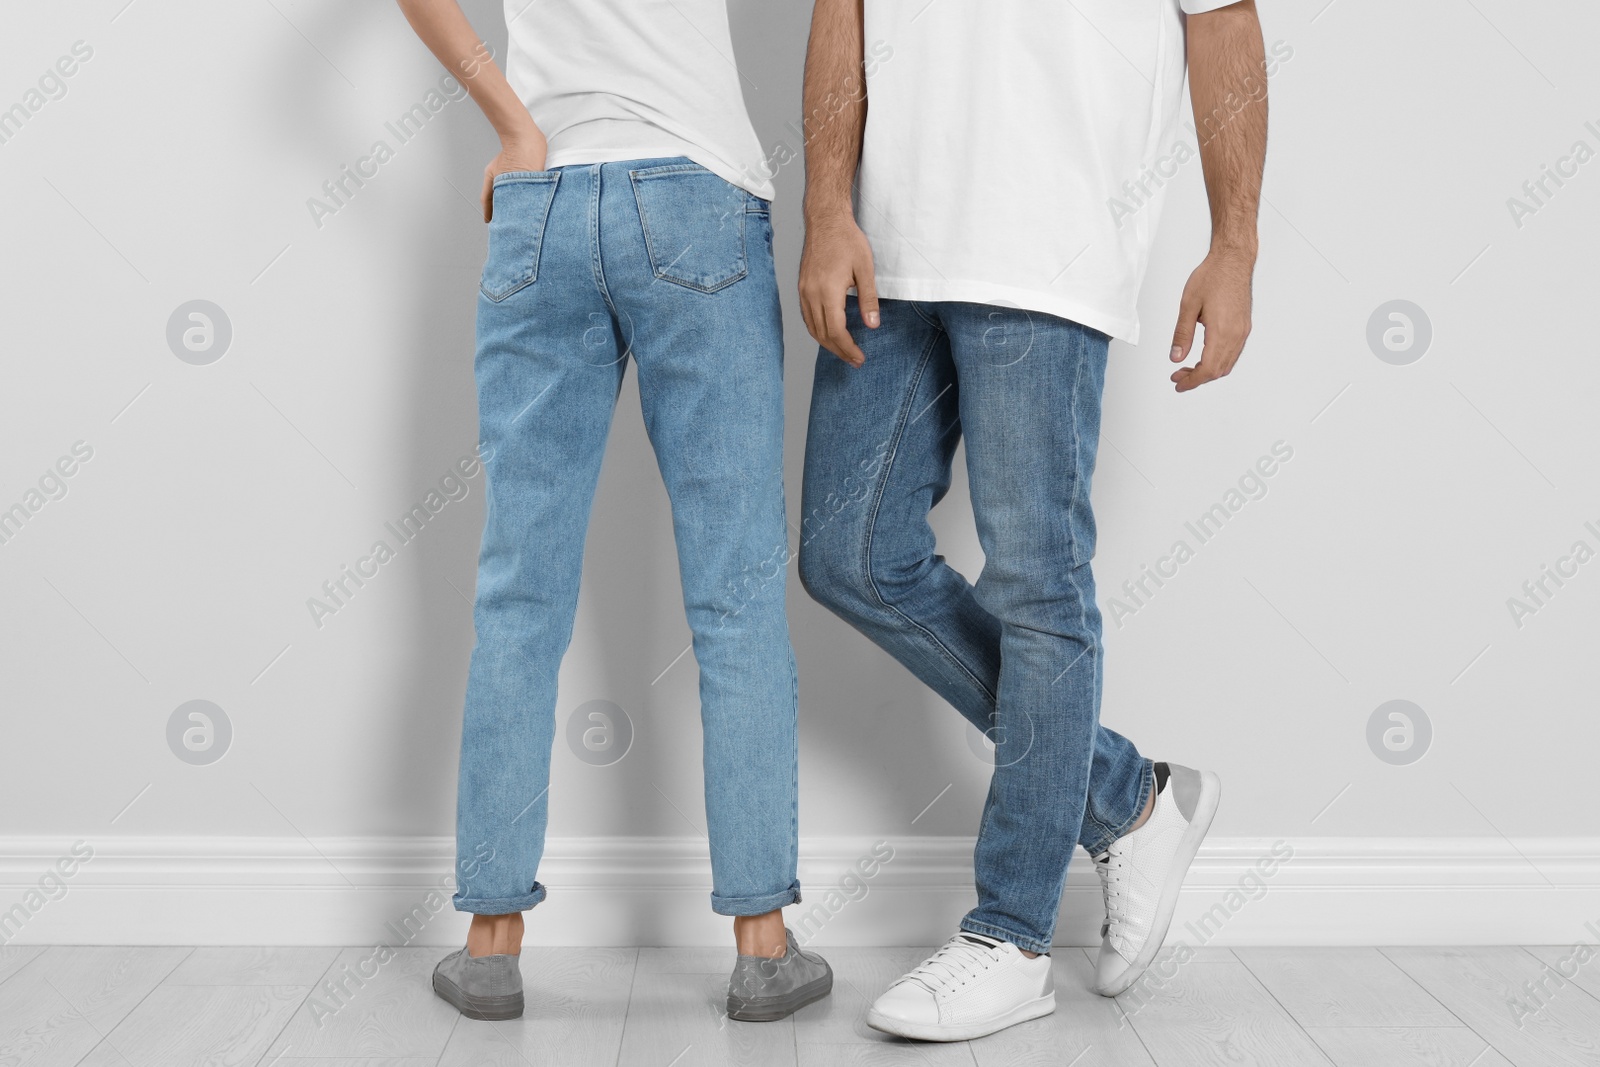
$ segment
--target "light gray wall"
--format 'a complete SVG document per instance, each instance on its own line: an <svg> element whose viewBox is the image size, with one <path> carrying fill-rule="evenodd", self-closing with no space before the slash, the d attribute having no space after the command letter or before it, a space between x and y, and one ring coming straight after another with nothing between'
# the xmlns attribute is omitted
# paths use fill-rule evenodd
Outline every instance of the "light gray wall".
<svg viewBox="0 0 1600 1067"><path fill-rule="evenodd" d="M438 835L451 832L457 738L483 477L319 630L305 605L475 445L471 314L485 237L473 203L492 135L468 102L451 104L339 212L315 225L306 203L441 75L391 3L98 1L9 6L0 38L0 106L10 106L80 39L94 54L0 151L4 388L0 390L0 507L10 507L80 440L94 454L0 551L0 695L5 723L0 834ZM1594 316L1600 160L1588 163L1519 227L1506 202L1580 140L1600 150L1600 78L1591 53L1600 21L1590 4L1548 4L1536 18L1507 0L1379 4L1372 0L1265 4L1266 39L1294 49L1272 80L1273 125L1253 339L1234 377L1188 396L1171 393L1165 353L1181 282L1203 252L1208 225L1198 164L1175 177L1142 306L1147 341L1114 348L1097 485L1104 603L1280 440L1294 456L1146 606L1109 629L1105 721L1160 757L1217 769L1228 790L1216 833L1228 836L1591 835L1600 560L1589 562L1519 628L1506 602L1579 539L1600 550ZM597 500L576 638L562 675L561 722L586 701L614 701L634 723L633 749L613 767L586 765L558 741L551 814L558 835L695 834L701 825L696 684L678 590L666 501L645 440L629 376ZM803 834L970 835L987 775L958 716L790 584L803 707ZM736 0L733 19L747 96L764 143L792 145L808 13L803 6ZM791 508L796 502L813 350L790 296L801 244L799 164L778 174L777 244L787 320ZM1413 700L1432 720L1432 747L1419 763L1392 767L1368 749L1368 718L1390 699ZM216 302L232 322L232 346L210 366L180 362L165 336L173 310L194 298ZM192 767L168 750L168 718L194 698L223 707L235 733L222 761ZM1420 362L1390 366L1368 348L1368 317L1396 298L1425 308L1434 339ZM936 515L946 554L970 576L980 567L962 479ZM475 2L473 21L503 55L497 5Z"/></svg>

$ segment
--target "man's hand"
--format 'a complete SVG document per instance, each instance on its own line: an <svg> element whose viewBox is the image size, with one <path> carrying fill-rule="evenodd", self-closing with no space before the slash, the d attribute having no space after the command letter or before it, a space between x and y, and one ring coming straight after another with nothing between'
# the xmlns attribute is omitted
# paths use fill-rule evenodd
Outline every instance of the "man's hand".
<svg viewBox="0 0 1600 1067"><path fill-rule="evenodd" d="M844 213L825 221L808 220L799 277L800 304L805 324L812 337L828 350L854 367L862 366L866 357L847 330L845 316L847 289L856 287L860 312L867 326L876 330L880 321L878 299L875 288L873 257L868 240L851 215Z"/></svg>
<svg viewBox="0 0 1600 1067"><path fill-rule="evenodd" d="M1185 285L1171 353L1172 362L1181 363L1189 355L1197 322L1206 327L1199 365L1177 370L1170 378L1182 393L1228 374L1240 354L1251 329L1251 280L1257 252L1257 217L1267 134L1267 70L1255 0L1244 0L1186 18L1190 92L1212 220L1211 251Z"/></svg>
<svg viewBox="0 0 1600 1067"><path fill-rule="evenodd" d="M481 195L481 206L485 223L492 221L493 201L493 181L496 176L503 173L518 171L539 171L545 169L547 147L545 139L538 129L530 123L522 138L515 141L502 141L502 149L486 167Z"/></svg>
<svg viewBox="0 0 1600 1067"><path fill-rule="evenodd" d="M1184 289L1170 357L1174 363L1182 363L1190 354L1197 322L1205 327L1201 360L1196 366L1180 368L1170 376L1178 392L1185 392L1228 374L1239 357L1251 330L1251 280L1255 257L1253 252L1213 250L1190 277Z"/></svg>
<svg viewBox="0 0 1600 1067"><path fill-rule="evenodd" d="M880 319L871 246L854 219L851 192L859 162L867 105L863 84L863 0L814 0L803 90L806 181L804 208L806 235L799 276L800 307L808 332L825 348L857 369L866 357L850 335L845 320L847 289L856 287L861 315L869 329L877 329Z"/></svg>

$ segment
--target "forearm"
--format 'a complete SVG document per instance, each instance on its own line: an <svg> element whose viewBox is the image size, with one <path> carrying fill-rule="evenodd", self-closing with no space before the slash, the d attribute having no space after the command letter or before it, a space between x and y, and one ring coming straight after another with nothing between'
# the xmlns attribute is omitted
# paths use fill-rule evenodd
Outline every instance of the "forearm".
<svg viewBox="0 0 1600 1067"><path fill-rule="evenodd" d="M535 123L455 0L398 0L400 8L418 36L441 63L460 80L505 143L516 143L540 137Z"/></svg>
<svg viewBox="0 0 1600 1067"><path fill-rule="evenodd" d="M1243 252L1253 259L1257 246L1257 219L1266 146L1268 107L1263 41L1254 0L1247 0L1209 12L1188 16L1188 63L1196 129L1212 219L1213 250Z"/></svg>
<svg viewBox="0 0 1600 1067"><path fill-rule="evenodd" d="M864 69L862 0L815 0L805 72L803 97L806 170L807 180L804 209L808 224L852 214L852 189L860 157L867 103Z"/></svg>

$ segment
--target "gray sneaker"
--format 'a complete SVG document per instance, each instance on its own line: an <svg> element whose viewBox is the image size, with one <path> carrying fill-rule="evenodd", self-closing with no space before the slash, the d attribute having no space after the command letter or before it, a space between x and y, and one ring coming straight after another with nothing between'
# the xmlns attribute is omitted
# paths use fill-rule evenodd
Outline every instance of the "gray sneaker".
<svg viewBox="0 0 1600 1067"><path fill-rule="evenodd" d="M787 950L782 958L738 955L730 981L727 1002L727 1017L740 1021L775 1021L785 1018L800 1008L821 998L831 992L832 972L825 960L817 954L800 950L792 932L786 928Z"/></svg>
<svg viewBox="0 0 1600 1067"><path fill-rule="evenodd" d="M445 957L434 969L432 982L435 993L470 1018L485 1020L502 1020L520 1017L524 1010L524 996L518 956L508 954L471 957L463 947Z"/></svg>

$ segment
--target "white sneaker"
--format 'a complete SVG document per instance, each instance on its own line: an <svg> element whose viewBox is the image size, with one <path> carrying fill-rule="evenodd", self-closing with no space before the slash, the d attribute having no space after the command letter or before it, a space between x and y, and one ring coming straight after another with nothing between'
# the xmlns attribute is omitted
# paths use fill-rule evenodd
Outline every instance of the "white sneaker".
<svg viewBox="0 0 1600 1067"><path fill-rule="evenodd" d="M1171 921L1185 875L1214 818L1220 798L1220 779L1214 774L1169 763L1169 778L1156 797L1153 812L1145 824L1113 842L1106 853L1094 858L1101 879L1107 915L1096 969L1095 991L1104 996L1117 996L1135 983L1159 952Z"/></svg>
<svg viewBox="0 0 1600 1067"><path fill-rule="evenodd" d="M875 1029L902 1037L933 1041L958 1041L980 1037L1053 1012L1056 1006L1049 955L1028 958L1013 944L961 931L924 963L895 982L869 1009L866 1023Z"/></svg>

